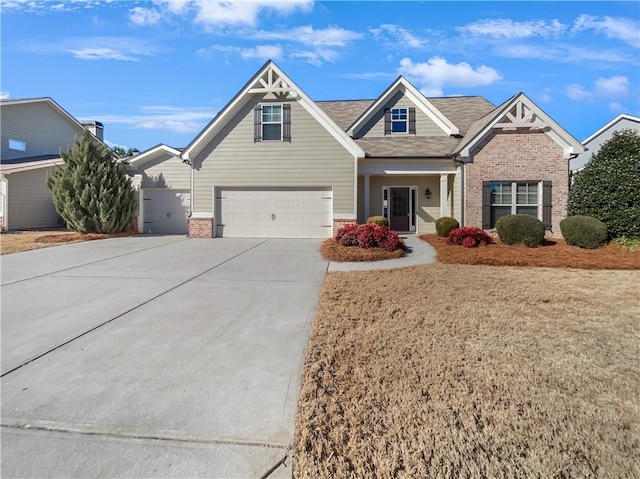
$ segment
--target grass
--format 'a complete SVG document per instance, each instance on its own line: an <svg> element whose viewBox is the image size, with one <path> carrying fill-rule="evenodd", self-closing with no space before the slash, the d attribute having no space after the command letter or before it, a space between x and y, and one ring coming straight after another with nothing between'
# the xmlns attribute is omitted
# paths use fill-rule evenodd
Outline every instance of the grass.
<svg viewBox="0 0 640 479"><path fill-rule="evenodd" d="M37 249L64 244L115 237L126 236L137 234L137 232L132 231L114 234L107 234L91 233L83 234L66 230L21 230L0 234L0 253L1 255Z"/></svg>
<svg viewBox="0 0 640 479"><path fill-rule="evenodd" d="M296 479L357 478L640 477L640 363L638 359L639 271L598 271L435 264L387 271L332 273L327 274L308 346L300 393L295 435L293 472Z"/></svg>
<svg viewBox="0 0 640 479"><path fill-rule="evenodd" d="M466 248L459 246L446 244L445 239L433 234L426 234L419 237L431 244L437 251L437 260L442 263L455 264L489 265L504 266L528 266L593 269L640 270L640 251L632 251L615 242L610 243L598 249L583 249L567 245L562 239L546 240L542 246L535 248L529 248L522 245L503 245L496 238L496 244L471 248Z"/></svg>
<svg viewBox="0 0 640 479"><path fill-rule="evenodd" d="M353 246L343 246L339 244L332 238L326 240L322 243L320 251L323 258L328 261L341 262L352 262L375 261L398 258L405 256L405 249L403 242L402 247L393 251L388 251L381 248L361 248Z"/></svg>

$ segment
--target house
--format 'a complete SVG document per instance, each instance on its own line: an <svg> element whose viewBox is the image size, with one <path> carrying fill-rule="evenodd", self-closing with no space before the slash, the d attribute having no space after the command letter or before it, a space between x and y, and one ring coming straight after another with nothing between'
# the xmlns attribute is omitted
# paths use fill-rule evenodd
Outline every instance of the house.
<svg viewBox="0 0 640 479"><path fill-rule="evenodd" d="M188 225L183 227L191 237L282 237L329 238L339 225L377 215L385 216L394 230L405 233L434 233L436 218L452 215L464 225L492 229L500 216L509 213L531 214L541 219L553 235L559 235L559 221L564 217L569 178L569 159L584 151L584 147L521 92L497 107L480 97L427 98L401 76L374 100L314 101L272 61L268 61L179 155L161 145L136 157L138 184L180 193L182 204L190 203ZM188 200L185 194L185 173L174 176L178 158L189 167L190 184ZM148 211L156 196L142 205L149 214L167 218L165 212ZM143 180L158 177L162 172L164 183L159 188ZM163 191L162 195L174 202L173 196Z"/></svg>
<svg viewBox="0 0 640 479"><path fill-rule="evenodd" d="M80 137L86 128L106 147L102 141L103 125L98 122L89 122L83 125L50 98L0 100L0 114L2 119L0 165L0 223L3 230L14 229L21 229L63 226L63 222L57 213L53 204L51 192L46 185L46 180L52 168L64 164L59 152L73 146L75 138Z"/></svg>
<svg viewBox="0 0 640 479"><path fill-rule="evenodd" d="M640 132L640 118L625 114L621 114L615 118L583 141L582 143L587 150L571 160L570 166L571 172L576 172L582 169L595 153L597 154L603 144L612 138L614 132L626 129L631 129Z"/></svg>

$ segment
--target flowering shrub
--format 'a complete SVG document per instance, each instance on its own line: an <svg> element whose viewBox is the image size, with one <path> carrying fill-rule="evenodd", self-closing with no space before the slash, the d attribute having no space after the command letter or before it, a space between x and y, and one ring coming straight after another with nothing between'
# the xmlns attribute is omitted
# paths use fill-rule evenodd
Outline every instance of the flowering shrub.
<svg viewBox="0 0 640 479"><path fill-rule="evenodd" d="M349 223L339 228L335 236L335 241L342 246L357 246L361 248L381 248L389 251L393 251L399 248L401 243L399 236L388 228L384 226L377 225L372 223L364 224Z"/></svg>
<svg viewBox="0 0 640 479"><path fill-rule="evenodd" d="M448 244L457 245L461 245L467 248L472 248L481 245L493 244L493 242L490 236L485 232L482 229L470 227L461 227L452 230L445 241Z"/></svg>

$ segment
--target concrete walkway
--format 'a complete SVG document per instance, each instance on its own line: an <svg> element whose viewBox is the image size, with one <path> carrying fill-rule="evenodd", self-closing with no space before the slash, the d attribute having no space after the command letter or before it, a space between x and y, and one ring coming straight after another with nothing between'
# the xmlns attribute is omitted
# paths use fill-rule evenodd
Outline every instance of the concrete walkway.
<svg viewBox="0 0 640 479"><path fill-rule="evenodd" d="M415 235L403 235L402 238L408 248L407 255L402 258L378 261L362 262L330 262L328 271L357 271L378 270L391 269L410 266L434 263L436 260L436 252L434 248L426 242L420 239Z"/></svg>
<svg viewBox="0 0 640 479"><path fill-rule="evenodd" d="M319 255L320 240L216 239L212 240L141 236L88 242L2 256L2 386L1 477L197 477L232 478L291 477L291 467L280 466L291 440L304 352L327 264Z"/></svg>

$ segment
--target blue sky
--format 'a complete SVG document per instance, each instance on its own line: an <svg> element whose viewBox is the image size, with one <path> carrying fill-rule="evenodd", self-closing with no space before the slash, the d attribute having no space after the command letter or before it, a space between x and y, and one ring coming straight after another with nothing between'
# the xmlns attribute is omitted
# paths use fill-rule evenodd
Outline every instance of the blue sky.
<svg viewBox="0 0 640 479"><path fill-rule="evenodd" d="M102 121L109 144L145 149L162 142L178 148L186 145L270 57L314 100L376 98L401 73L428 96L482 95L497 106L521 90L580 141L621 113L640 115L640 5L637 1L619 2L354 2L294 0L219 1L195 0L124 1L30 1L2 0L1 96L7 98L50 96L77 119Z"/></svg>

